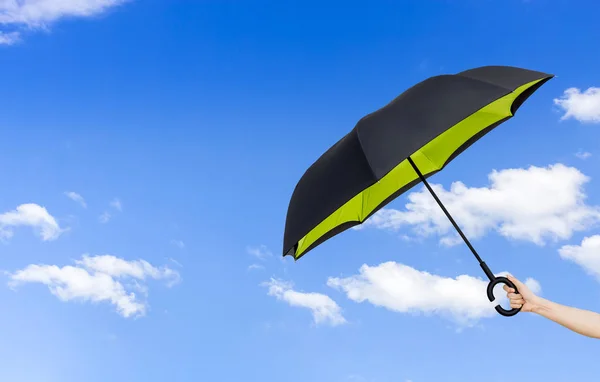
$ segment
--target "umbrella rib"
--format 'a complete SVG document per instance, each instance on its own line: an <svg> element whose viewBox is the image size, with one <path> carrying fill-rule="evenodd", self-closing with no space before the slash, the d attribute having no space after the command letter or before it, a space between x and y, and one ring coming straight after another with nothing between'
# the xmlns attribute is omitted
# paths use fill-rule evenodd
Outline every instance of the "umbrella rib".
<svg viewBox="0 0 600 382"><path fill-rule="evenodd" d="M407 159L417 174L419 178L424 184L428 190L442 210L446 216L450 221L472 253L478 261L481 267L486 275L491 281L495 279L494 275L483 260L480 257L465 235L450 214L439 198L429 184L424 176L414 162L410 156Z"/></svg>

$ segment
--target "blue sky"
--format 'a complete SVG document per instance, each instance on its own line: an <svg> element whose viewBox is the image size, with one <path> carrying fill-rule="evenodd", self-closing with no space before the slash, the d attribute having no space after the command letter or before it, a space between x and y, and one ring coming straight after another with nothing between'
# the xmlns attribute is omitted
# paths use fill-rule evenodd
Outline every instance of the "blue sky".
<svg viewBox="0 0 600 382"><path fill-rule="evenodd" d="M517 116L481 140L430 181L494 272L511 272L554 301L600 312L600 185L600 88L597 16L600 6L592 1L491 1L351 2L99 1L45 1L0 2L1 131L0 172L4 180L0 195L0 268L3 272L0 293L0 380L25 382L184 381L474 382L487 381L591 381L599 374L596 340L581 337L537 316L499 317L485 301L483 274L465 245L455 245L449 225L420 185L396 200L359 230L350 230L323 244L296 263L280 257L286 209L293 188L305 169L364 115L379 108L408 87L432 75L455 72L486 64L516 65L557 75L522 106Z"/></svg>

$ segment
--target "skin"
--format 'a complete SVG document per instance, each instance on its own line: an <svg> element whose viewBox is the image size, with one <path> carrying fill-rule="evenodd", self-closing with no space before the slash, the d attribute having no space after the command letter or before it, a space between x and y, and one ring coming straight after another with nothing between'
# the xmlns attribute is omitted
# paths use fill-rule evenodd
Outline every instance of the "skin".
<svg viewBox="0 0 600 382"><path fill-rule="evenodd" d="M508 279L512 281L518 290L519 294L516 294L514 289L504 285L504 290L506 291L512 308L517 308L522 307L521 312L529 312L534 313L551 320L575 332L588 337L600 339L600 314L590 311L580 309L559 304L540 297L536 295L523 283L511 275L507 275Z"/></svg>

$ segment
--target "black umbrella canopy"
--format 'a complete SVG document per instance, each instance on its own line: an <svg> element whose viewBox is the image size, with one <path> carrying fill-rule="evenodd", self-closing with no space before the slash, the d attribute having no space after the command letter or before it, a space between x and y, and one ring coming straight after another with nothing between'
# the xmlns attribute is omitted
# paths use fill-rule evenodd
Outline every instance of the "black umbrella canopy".
<svg viewBox="0 0 600 382"><path fill-rule="evenodd" d="M305 172L295 188L288 208L284 236L283 255L293 256L296 260L326 240L362 222L401 194L442 169L459 154L494 128L512 117L523 102L554 75L515 67L501 66L485 66L450 75L442 75L429 78L407 90L384 107L362 118L351 131L328 150Z"/></svg>

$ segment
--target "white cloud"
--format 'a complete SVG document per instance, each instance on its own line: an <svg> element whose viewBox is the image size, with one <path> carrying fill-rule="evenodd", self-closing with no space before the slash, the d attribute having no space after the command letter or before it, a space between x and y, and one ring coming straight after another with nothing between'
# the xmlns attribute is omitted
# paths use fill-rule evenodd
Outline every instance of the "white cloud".
<svg viewBox="0 0 600 382"><path fill-rule="evenodd" d="M121 202L117 197L110 202L110 206L118 211L122 211L122 204Z"/></svg>
<svg viewBox="0 0 600 382"><path fill-rule="evenodd" d="M431 315L435 314L455 322L461 326L474 326L481 318L494 317L499 314L493 308L498 303L505 307L509 306L506 295L499 285L495 289L496 300L492 303L487 299L486 289L489 281L466 275L460 275L455 278L444 277L415 269L406 265L390 261L376 266L363 265L359 270L359 274L343 278L332 277L328 279L328 286L343 291L350 300L361 303L366 301L376 306L383 307L394 312ZM539 283L532 279L528 279L526 283L539 291Z"/></svg>
<svg viewBox="0 0 600 382"><path fill-rule="evenodd" d="M120 5L128 0L11 0L0 0L0 25L13 31L6 33L0 32L0 44L11 44L19 40L22 31L38 29L48 29L51 24L65 18L82 18L95 16L105 12L110 8Z"/></svg>
<svg viewBox="0 0 600 382"><path fill-rule="evenodd" d="M565 113L560 119L565 120L572 118L583 123L600 123L600 88L595 87L591 87L583 92L577 88L570 88L566 90L561 98L554 99L554 104L562 108Z"/></svg>
<svg viewBox="0 0 600 382"><path fill-rule="evenodd" d="M248 266L248 270L262 270L266 268L262 265L258 264L250 264L252 265Z"/></svg>
<svg viewBox="0 0 600 382"><path fill-rule="evenodd" d="M111 215L109 212L105 211L99 217L99 222L104 224L109 222L112 216Z"/></svg>
<svg viewBox="0 0 600 382"><path fill-rule="evenodd" d="M350 374L349 376L348 374L347 380L357 382L366 382L367 380L366 378L360 375L356 374Z"/></svg>
<svg viewBox="0 0 600 382"><path fill-rule="evenodd" d="M143 260L128 261L111 255L105 255L95 256L83 255L81 260L77 260L74 266L41 265L32 264L9 275L10 277L9 286L13 289L23 284L30 283L40 283L45 285L49 288L50 292L62 301L108 302L115 306L118 313L124 317L132 317L143 316L147 309L147 303L140 300L133 290L139 291L143 295L147 295L148 288L142 282L149 278L159 280L165 280L169 287L180 280L179 274L167 267L157 268Z"/></svg>
<svg viewBox="0 0 600 382"><path fill-rule="evenodd" d="M270 250L264 245L259 245L261 246L255 247L248 246L247 248L247 252L251 255L259 259L260 260L264 260L273 256Z"/></svg>
<svg viewBox="0 0 600 382"><path fill-rule="evenodd" d="M13 32L5 33L1 31L0 32L0 45L13 45L17 43L21 40L20 38L20 34L17 32Z"/></svg>
<svg viewBox="0 0 600 382"><path fill-rule="evenodd" d="M591 153L584 151L579 151L574 155L578 158L584 160L589 158L593 155Z"/></svg>
<svg viewBox="0 0 600 382"><path fill-rule="evenodd" d="M173 262L173 263L179 267L183 267L183 266L180 262L175 259L171 258L169 258L169 261Z"/></svg>
<svg viewBox="0 0 600 382"><path fill-rule="evenodd" d="M28 226L34 229L44 241L49 241L57 239L65 230L61 229L55 218L42 206L32 203L19 205L15 210L0 214L0 239L10 239L14 234L13 229L20 226Z"/></svg>
<svg viewBox="0 0 600 382"><path fill-rule="evenodd" d="M279 300L287 302L290 306L306 308L312 312L314 323L317 325L326 323L332 326L340 325L347 323L346 319L342 316L341 309L336 302L326 295L318 293L311 293L299 292L293 289L293 283L277 280L272 278L269 282L261 284L268 287L268 295L276 297Z"/></svg>
<svg viewBox="0 0 600 382"><path fill-rule="evenodd" d="M181 249L185 248L185 243L181 240L171 240L171 243Z"/></svg>
<svg viewBox="0 0 600 382"><path fill-rule="evenodd" d="M72 200L79 204L84 208L87 208L87 205L83 197L79 194L75 192L69 191L71 192L65 192L65 195Z"/></svg>
<svg viewBox="0 0 600 382"><path fill-rule="evenodd" d="M562 258L573 262L582 267L586 272L595 277L600 281L600 235L594 235L589 237L585 237L582 241L580 245L565 245L559 249L559 253Z"/></svg>
<svg viewBox="0 0 600 382"><path fill-rule="evenodd" d="M113 214L107 211L104 211L99 217L99 222L104 224L109 222L112 218ZM123 211L122 210L122 205L121 201L117 198L114 198L109 204L110 207L119 212Z"/></svg>
<svg viewBox="0 0 600 382"><path fill-rule="evenodd" d="M583 187L590 179L577 169L560 164L556 164L546 167L538 167L532 166L527 169L507 169L490 173L488 177L491 184L487 187L468 187L461 182L454 182L448 192L441 185L431 184L433 189L469 238L480 238L492 230L507 238L532 242L538 245L544 245L548 240L555 241L569 239L574 232L589 229L600 221L600 207L585 205L586 196ZM422 237L437 235L441 236L440 242L445 245L452 245L460 243L460 238L427 189L423 186L421 191L409 193L406 210L384 209L375 214L360 227L367 227L371 226L383 229L397 230L405 226L412 226L416 234Z"/></svg>
<svg viewBox="0 0 600 382"><path fill-rule="evenodd" d="M175 271L167 267L157 268L153 266L148 262L144 260L137 260L129 261L110 255L88 256L90 255L84 254L81 260L77 260L76 264L94 272L98 272L109 275L116 278L125 278L130 277L141 280L144 280L149 277L155 279L167 279L170 286L179 281L179 274Z"/></svg>

